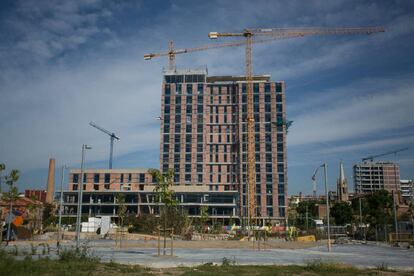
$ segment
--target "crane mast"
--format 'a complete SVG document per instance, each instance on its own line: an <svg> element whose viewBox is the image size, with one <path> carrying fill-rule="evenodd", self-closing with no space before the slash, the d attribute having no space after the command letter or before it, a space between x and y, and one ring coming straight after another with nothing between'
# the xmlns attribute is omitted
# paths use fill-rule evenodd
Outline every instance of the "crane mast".
<svg viewBox="0 0 414 276"><path fill-rule="evenodd" d="M284 28L246 29L240 33L226 33L210 32L208 36L211 39L216 39L220 37L244 37L246 46L245 59L247 94L247 144L248 142L247 151L248 160L247 167L247 198L248 206L247 215L249 224L257 217L256 212L256 191L255 165L254 128L252 78L253 80L252 57L252 44L254 43L253 36L267 36L272 37L267 41L282 39L308 36L315 35L337 35L341 34L345 35L352 34L370 34L380 32L384 32L384 28L374 27L369 27L367 28Z"/></svg>
<svg viewBox="0 0 414 276"><path fill-rule="evenodd" d="M99 126L93 122L88 123L93 127L110 136L110 147L109 160L108 165L109 169L112 169L113 161L113 150L114 140L120 140L120 138L115 135L115 133L109 131Z"/></svg>

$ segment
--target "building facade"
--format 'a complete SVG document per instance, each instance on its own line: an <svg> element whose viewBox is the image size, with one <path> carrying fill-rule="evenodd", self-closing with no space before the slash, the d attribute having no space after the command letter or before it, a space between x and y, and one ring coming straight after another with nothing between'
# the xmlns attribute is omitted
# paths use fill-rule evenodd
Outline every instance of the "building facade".
<svg viewBox="0 0 414 276"><path fill-rule="evenodd" d="M247 94L245 77L225 76L208 76L206 70L189 70L177 71L165 71L162 87L160 165L162 172L173 168L176 174L174 181L176 186L191 187L203 187L214 194L232 194L237 198L239 215L244 218L247 214L246 206L247 194L246 186L247 156ZM272 82L269 75L253 77L253 93L255 132L256 190L256 217L276 220L285 219L287 200L286 132L285 103L285 86L283 82Z"/></svg>
<svg viewBox="0 0 414 276"><path fill-rule="evenodd" d="M155 185L152 178L147 169L88 169L84 171L83 179L82 213L91 217L111 216L115 218L118 217L118 209L120 204L117 200L118 194L123 194L128 214L150 214L159 215L159 204L156 200L154 191ZM200 206L208 205L211 218L225 219L237 218L235 197L232 195L212 193L203 187L196 187L192 189L184 189L184 187L178 186L174 187L176 199L182 211L187 213L193 217L200 216L199 212ZM69 190L64 192L64 202L63 215L69 217L76 217L78 200L78 191L81 177L79 169L70 170L69 177Z"/></svg>
<svg viewBox="0 0 414 276"><path fill-rule="evenodd" d="M360 194L369 194L379 190L386 190L390 192L396 192L400 191L400 172L399 165L391 162L365 162L360 164L355 164L353 168L355 191L355 193Z"/></svg>
<svg viewBox="0 0 414 276"><path fill-rule="evenodd" d="M413 180L400 180L401 198L406 204L414 203L414 184Z"/></svg>

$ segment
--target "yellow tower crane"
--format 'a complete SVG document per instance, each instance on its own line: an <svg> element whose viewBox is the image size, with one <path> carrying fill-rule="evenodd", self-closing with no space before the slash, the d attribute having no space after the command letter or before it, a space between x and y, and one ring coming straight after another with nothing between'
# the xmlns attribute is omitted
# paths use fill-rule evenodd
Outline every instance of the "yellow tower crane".
<svg viewBox="0 0 414 276"><path fill-rule="evenodd" d="M247 142L248 146L247 149L247 202L247 212L249 226L252 222L252 219L257 218L255 198L256 190L255 179L255 152L253 104L253 95L252 82L253 78L252 59L252 44L256 42L252 37L269 37L266 41L270 41L280 39L292 38L308 36L323 35L341 35L364 34L369 34L381 32L384 32L384 29L379 27L372 27L336 28L321 28L272 28L246 29L239 33L226 33L210 32L208 35L210 39L216 39L220 37L244 37L244 41L246 46L245 51L245 63L247 90ZM265 42L263 39L259 42Z"/></svg>
<svg viewBox="0 0 414 276"><path fill-rule="evenodd" d="M173 41L169 41L168 46L168 50L163 52L144 54L144 60L151 60L152 58L168 56L169 60L168 61L168 70L176 70L175 59L176 55L179 54L189 53L196 52L213 49L228 47L242 46L246 45L246 41L242 40L242 41L218 44L209 44L191 48L186 48L174 49ZM277 39L284 39L282 38L271 38L255 40L251 43L264 43L269 41L273 41Z"/></svg>

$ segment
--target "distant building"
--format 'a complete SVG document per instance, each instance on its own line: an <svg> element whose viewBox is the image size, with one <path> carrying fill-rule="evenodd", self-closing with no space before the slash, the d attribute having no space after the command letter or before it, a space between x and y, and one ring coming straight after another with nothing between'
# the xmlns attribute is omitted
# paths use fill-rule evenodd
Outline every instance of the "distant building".
<svg viewBox="0 0 414 276"><path fill-rule="evenodd" d="M25 194L24 192L26 198L30 198L30 199L34 198L39 201L43 203L47 202L46 201L47 193L47 191L43 190L25 190Z"/></svg>
<svg viewBox="0 0 414 276"><path fill-rule="evenodd" d="M348 185L347 180L345 177L344 169L343 164L344 163L340 162L340 172L339 177L337 181L337 200L342 202L347 201L349 200L348 189Z"/></svg>
<svg viewBox="0 0 414 276"><path fill-rule="evenodd" d="M399 165L391 162L383 162L366 162L359 164L355 164L353 168L354 181L355 189L355 193L360 194L370 194L376 191L381 190L386 190L390 192L398 192L400 189L400 170Z"/></svg>
<svg viewBox="0 0 414 276"><path fill-rule="evenodd" d="M414 202L414 185L413 180L400 180L400 184L401 196L402 200L406 202L408 205L410 202Z"/></svg>

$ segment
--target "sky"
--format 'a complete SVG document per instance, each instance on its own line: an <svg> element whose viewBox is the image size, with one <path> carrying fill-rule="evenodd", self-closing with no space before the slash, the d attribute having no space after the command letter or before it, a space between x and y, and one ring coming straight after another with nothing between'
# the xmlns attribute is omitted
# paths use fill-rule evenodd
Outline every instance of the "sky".
<svg viewBox="0 0 414 276"><path fill-rule="evenodd" d="M79 168L82 144L92 145L86 156L86 167L93 168L107 167L109 137L88 125L91 120L117 134L121 139L115 143L114 168L159 168L159 123L162 69L167 66L167 58L163 57L144 62L143 54L166 51L169 39L173 41L176 48L188 48L211 43L222 43L232 41L225 38L215 41L208 40L208 32L240 32L247 28L294 27L363 27L380 26L385 28L385 32L371 35L344 35L303 37L253 45L253 74L270 74L273 81L284 80L286 84L287 119L294 121L287 135L288 179L288 194L312 194L312 173L323 161L328 163L329 188L334 190L341 160L344 164L349 186L353 191L352 166L364 157L407 147L405 151L378 159L396 161L401 165L401 179L414 179L414 33L414 2L398 0L376 1L347 0L223 1L117 1L85 0L81 1L3 0L0 4L0 159L8 169L17 169L22 173L18 185L20 190L46 187L48 158L55 157L59 169L65 163L71 168ZM228 47L213 50L177 55L177 68L207 68L210 75L244 75L244 47ZM318 192L322 193L322 173L318 177ZM57 168L56 184L61 176Z"/></svg>

